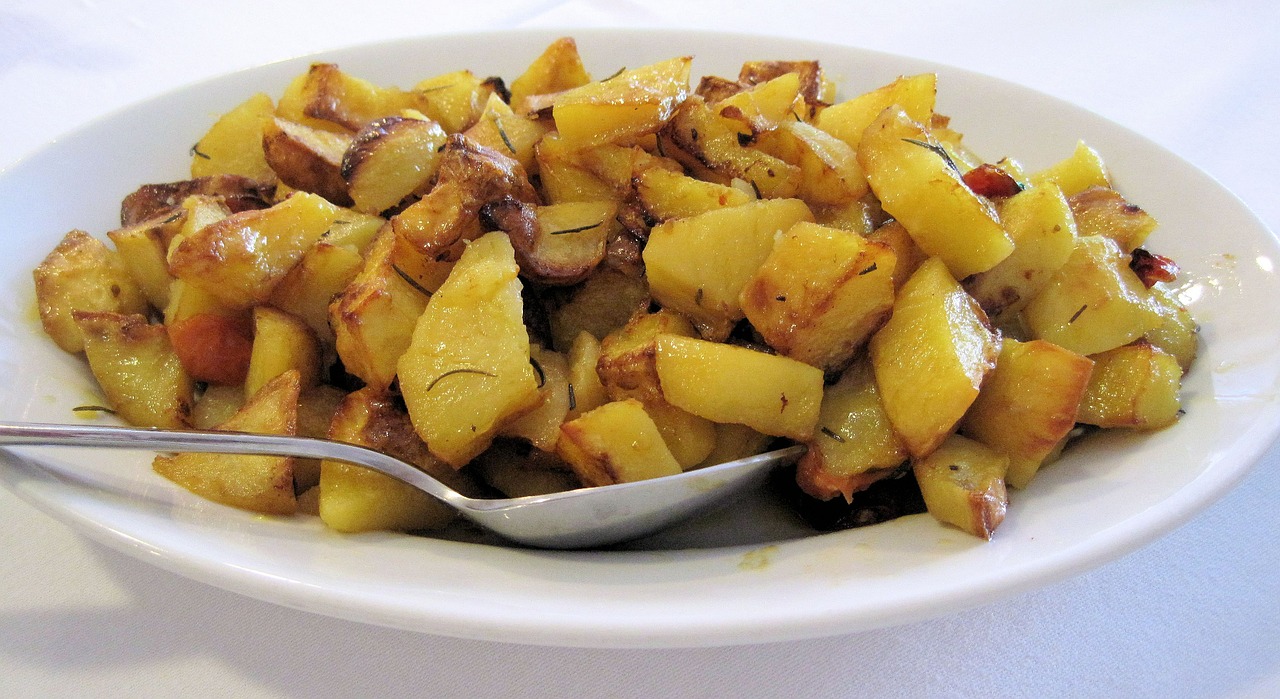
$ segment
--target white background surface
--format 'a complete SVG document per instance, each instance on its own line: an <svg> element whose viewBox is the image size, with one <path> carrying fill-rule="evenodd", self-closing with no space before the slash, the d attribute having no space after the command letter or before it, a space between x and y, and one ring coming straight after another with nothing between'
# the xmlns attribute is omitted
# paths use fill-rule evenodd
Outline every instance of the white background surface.
<svg viewBox="0 0 1280 699"><path fill-rule="evenodd" d="M1280 450L1273 448L1238 489L1186 525L1136 553L1063 583L948 617L892 629L810 641L712 649L640 651L545 648L454 640L329 619L262 603L189 581L90 542L5 492L0 497L0 695L201 696L708 696L1280 696L1280 474ZM1275 45L1280 9L1268 2L990 2L967 8L946 2L853 3L533 2L506 0L460 4L409 2L210 3L9 1L0 4L0 167L5 167L89 119L197 79L296 55L384 39L444 32L523 27L645 26L770 33L873 48L948 63L1018 82L1082 105L1154 139L1213 175L1247 202L1273 230L1280 230L1276 183L1280 178L1280 51Z"/></svg>

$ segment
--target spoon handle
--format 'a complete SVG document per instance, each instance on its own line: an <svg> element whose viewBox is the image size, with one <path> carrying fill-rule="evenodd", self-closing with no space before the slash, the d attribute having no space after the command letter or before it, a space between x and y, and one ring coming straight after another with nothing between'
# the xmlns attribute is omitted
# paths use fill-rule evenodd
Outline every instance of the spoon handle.
<svg viewBox="0 0 1280 699"><path fill-rule="evenodd" d="M174 430L96 425L77 425L0 422L0 446L71 446L159 451L176 451L254 455L289 456L339 460L367 467L402 481L454 506L464 506L470 499L457 492L408 463L369 448L328 440L300 437L216 431Z"/></svg>

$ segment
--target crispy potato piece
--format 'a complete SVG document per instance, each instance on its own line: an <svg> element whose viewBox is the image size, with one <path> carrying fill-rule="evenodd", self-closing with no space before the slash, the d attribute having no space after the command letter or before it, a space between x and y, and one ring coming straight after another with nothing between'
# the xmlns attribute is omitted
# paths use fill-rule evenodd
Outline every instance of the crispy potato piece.
<svg viewBox="0 0 1280 699"><path fill-rule="evenodd" d="M725 179L739 178L745 181L764 198L788 198L797 196L803 175L800 168L761 150L744 144L744 139L752 135L742 123L717 113L699 97L694 96L685 100L676 111L664 132L680 150L696 159L697 163Z"/></svg>
<svg viewBox="0 0 1280 699"><path fill-rule="evenodd" d="M813 206L836 206L847 205L863 198L869 191L866 175L857 159L856 151L846 143L807 123L793 120L784 122L774 130L760 136L756 143L759 149L797 167L800 171L795 195Z"/></svg>
<svg viewBox="0 0 1280 699"><path fill-rule="evenodd" d="M737 188L701 180L663 168L653 167L643 170L635 175L633 182L636 195L646 215L658 222L679 218L686 218L717 209L748 204L752 199L751 195Z"/></svg>
<svg viewBox="0 0 1280 699"><path fill-rule="evenodd" d="M1146 342L1140 341L1094 355L1094 369L1080 406L1078 418L1080 422L1106 428L1128 428L1146 430L1163 428L1175 422L1181 411L1179 395L1182 371L1174 357Z"/></svg>
<svg viewBox="0 0 1280 699"><path fill-rule="evenodd" d="M980 307L962 289L939 258L930 258L916 271L899 292L890 318L869 343L870 356L884 409L912 456L919 459L928 455L945 440L976 398L983 380L994 367L1000 346L1000 339L990 328Z"/></svg>
<svg viewBox="0 0 1280 699"><path fill-rule="evenodd" d="M365 261L353 246L331 244L322 239L308 250L298 265L294 266L273 289L269 300L270 304L297 317L306 323L323 346L333 346L336 340L334 332L329 323L329 308L334 298L343 292L363 267Z"/></svg>
<svg viewBox="0 0 1280 699"><path fill-rule="evenodd" d="M1160 283L1149 289L1150 298L1162 319L1161 324L1146 332L1143 339L1159 349L1175 357L1184 374L1189 371L1198 353L1199 327L1195 319L1172 290Z"/></svg>
<svg viewBox="0 0 1280 699"><path fill-rule="evenodd" d="M819 413L818 429L808 443L808 450L797 464L797 484L808 495L821 500L828 500L841 496L851 502L854 494L865 489L875 482L892 474L909 457L905 445L895 432L882 403L870 362L862 358L843 372L837 382L825 388Z"/></svg>
<svg viewBox="0 0 1280 699"><path fill-rule="evenodd" d="M568 358L563 354L532 345L530 360L538 376L541 401L536 407L506 423L499 431L500 435L523 439L538 449L548 452L554 451L556 443L560 435L560 426L566 421L570 406L569 369Z"/></svg>
<svg viewBox="0 0 1280 699"><path fill-rule="evenodd" d="M893 272L896 260L891 249L855 234L802 221L780 236L766 259L740 293L740 304L747 319L773 350L826 371L841 370L888 317L894 302Z"/></svg>
<svg viewBox="0 0 1280 699"><path fill-rule="evenodd" d="M815 126L846 143L855 150L859 148L864 132L884 110L896 105L904 110L908 118L917 123L924 124L930 123L935 108L937 75L931 73L901 77L889 84L821 110L814 121Z"/></svg>
<svg viewBox="0 0 1280 699"><path fill-rule="evenodd" d="M637 311L648 306L650 302L649 289L644 279L602 266L582 284L575 288L569 299L551 310L550 321L554 349L566 351L580 332L586 332L601 340L611 332L625 325Z"/></svg>
<svg viewBox="0 0 1280 699"><path fill-rule="evenodd" d="M765 434L803 440L810 438L816 428L823 391L823 373L819 369L788 358L736 346L675 335L660 335L656 338L654 364L664 398L676 407L712 421L743 424Z"/></svg>
<svg viewBox="0 0 1280 699"><path fill-rule="evenodd" d="M701 468L749 457L764 452L775 439L773 436L764 434L746 425L731 423L714 423L716 438L714 448L700 463L691 468Z"/></svg>
<svg viewBox="0 0 1280 699"><path fill-rule="evenodd" d="M681 473L681 467L669 450L655 424L639 401L627 399L605 404L561 426L562 435L557 444L557 454L568 463L584 485L597 486L642 480Z"/></svg>
<svg viewBox="0 0 1280 699"><path fill-rule="evenodd" d="M408 197L426 190L437 174L441 157L441 149L448 136L440 125L424 118L390 115L372 121L359 131L341 159L340 171L355 210L371 214L377 214L395 207Z"/></svg>
<svg viewBox="0 0 1280 699"><path fill-rule="evenodd" d="M802 104L797 106L797 100L802 100L801 89L802 75L798 72L789 72L748 87L738 83L730 83L737 88L728 94L729 90L713 82L699 84L699 94L722 115L739 121L748 126L753 134L760 134L775 130L782 124L807 117L808 109ZM702 92L706 84L706 95Z"/></svg>
<svg viewBox="0 0 1280 699"><path fill-rule="evenodd" d="M230 419L244 404L246 399L241 385L209 385L196 399L191 418L192 427L202 430L211 430Z"/></svg>
<svg viewBox="0 0 1280 699"><path fill-rule="evenodd" d="M246 397L251 397L263 386L275 377L288 371L297 372L301 390L305 391L316 385L320 379L321 359L321 348L314 332L300 318L268 306L258 306L253 309L253 321L254 327L252 351L245 381Z"/></svg>
<svg viewBox="0 0 1280 699"><path fill-rule="evenodd" d="M601 354L601 342L588 332L582 331L574 339L568 351L568 413L565 420L571 420L607 402L609 398L597 371L597 367Z"/></svg>
<svg viewBox="0 0 1280 699"><path fill-rule="evenodd" d="M317 194L339 206L350 206L352 202L342 171L343 157L353 143L352 137L344 133L334 133L276 117L264 125L262 141L266 161L282 182L295 190Z"/></svg>
<svg viewBox="0 0 1280 699"><path fill-rule="evenodd" d="M553 115L557 129L563 139L580 147L585 147L630 139L657 132L671 117L675 109L687 98L691 56L670 59L639 68L624 71L603 81L593 82L560 93L553 100Z"/></svg>
<svg viewBox="0 0 1280 699"><path fill-rule="evenodd" d="M509 198L486 205L482 210L482 218L509 235L522 276L538 283L555 286L570 286L585 280L605 258L607 239L617 231L616 206L613 202L570 202L536 207Z"/></svg>
<svg viewBox="0 0 1280 699"><path fill-rule="evenodd" d="M75 311L73 316L84 338L86 359L109 404L122 419L134 425L175 429L189 427L194 385L174 352L163 326L150 324L144 316L98 311L93 312Z"/></svg>
<svg viewBox="0 0 1280 699"><path fill-rule="evenodd" d="M691 218L670 220L653 228L643 254L651 292L654 298L665 307L680 311L693 320L705 338L722 341L743 314L740 302L740 293L772 250L778 235L799 221L812 221L812 213L802 201L794 199L776 199L710 211Z"/></svg>
<svg viewBox="0 0 1280 699"><path fill-rule="evenodd" d="M957 279L990 269L1013 252L1013 244L990 203L974 194L965 184L951 160L940 156L941 145L928 129L913 121L902 109L890 108L880 115L866 131L858 149L858 159L885 211L901 222L922 250L943 260Z"/></svg>
<svg viewBox="0 0 1280 699"><path fill-rule="evenodd" d="M579 488L582 484L569 465L555 454L536 449L525 443L512 440L499 440L474 460L467 470L473 471L477 478L510 498L549 494Z"/></svg>
<svg viewBox="0 0 1280 699"><path fill-rule="evenodd" d="M595 371L608 396L614 401L630 398L639 400L657 427L667 446L683 468L689 468L703 461L715 446L715 431L710 421L674 406L664 397L655 364L657 337L665 333L694 338L696 332L688 320L680 314L666 309L651 313L646 309L637 312L623 327L603 338Z"/></svg>
<svg viewBox="0 0 1280 699"><path fill-rule="evenodd" d="M1007 455L1010 460L1006 481L1015 487L1025 488L1042 464L1053 454L1075 425L1077 414L1093 368L1093 360L1041 340L1025 342L1005 339L995 368L984 383L981 391L961 423L960 429L963 434Z"/></svg>
<svg viewBox="0 0 1280 699"><path fill-rule="evenodd" d="M267 301L274 288L336 220L340 210L317 195L299 192L270 208L239 213L207 226L176 242L169 255L170 269L174 276L215 296L229 306L242 308Z"/></svg>
<svg viewBox="0 0 1280 699"><path fill-rule="evenodd" d="M551 130L551 124L526 117L517 113L497 94L490 94L483 111L476 122L464 132L467 137L476 143L496 150L515 159L530 174L537 173L536 146L543 136Z"/></svg>
<svg viewBox="0 0 1280 699"><path fill-rule="evenodd" d="M1121 251L1115 242L1103 236L1083 236L1078 239L1069 259L1061 266L1045 288L1028 303L1021 316L1032 335L1084 355L1091 355L1128 344L1161 324L1162 319L1148 291L1129 266L1129 256Z"/></svg>
<svg viewBox="0 0 1280 699"><path fill-rule="evenodd" d="M875 242L886 246L894 252L896 262L894 267L893 280L896 294L911 276L929 256L918 246L902 224L894 219L875 228L866 238L870 241Z"/></svg>
<svg viewBox="0 0 1280 699"><path fill-rule="evenodd" d="M73 230L66 235L33 272L38 309L43 329L59 347L72 354L84 350L84 337L73 315L75 311L98 311L131 314L145 313L148 305L146 298L118 253L110 249L101 241L80 230Z"/></svg>
<svg viewBox="0 0 1280 699"><path fill-rule="evenodd" d="M994 267L964 280L964 287L979 303L991 318L998 322L1016 315L1041 291L1049 284L1054 275L1071 256L1077 237L1077 228L1067 202L1056 185L1047 183L1026 190L1006 200L1001 208L1002 223L1016 245L1013 252Z"/></svg>
<svg viewBox="0 0 1280 699"><path fill-rule="evenodd" d="M487 203L508 198L531 204L538 203L538 196L518 162L496 150L479 145L462 136L453 136L448 139L441 159L437 183L428 194L392 218L391 224L397 235L423 255L430 257L446 251L460 241L473 239L483 232L479 220L479 210Z"/></svg>
<svg viewBox="0 0 1280 699"><path fill-rule="evenodd" d="M1108 170L1099 153L1081 140L1071 155L1061 161L1028 176L1029 183L1034 186L1052 182L1058 186L1068 198L1094 187L1111 188L1112 184Z"/></svg>
<svg viewBox="0 0 1280 699"><path fill-rule="evenodd" d="M523 322L521 287L513 251L505 233L493 232L471 242L445 284L431 297L415 328L410 345L397 362L401 390L415 428L438 458L459 469L488 446L503 422L535 406L540 397L536 375L530 362L529 336Z"/></svg>
<svg viewBox="0 0 1280 699"><path fill-rule="evenodd" d="M223 174L167 183L144 185L125 197L121 205L121 226L126 227L139 224L154 218L171 214L191 195L201 195L215 198L231 213L269 207L274 197L275 185L254 180L243 176Z"/></svg>
<svg viewBox="0 0 1280 699"><path fill-rule="evenodd" d="M739 72L738 81L745 86L755 86L791 73L798 74L800 81L800 96L810 105L815 107L829 104L836 87L824 77L819 61L807 60L769 60L767 61L750 61L744 62Z"/></svg>
<svg viewBox="0 0 1280 699"><path fill-rule="evenodd" d="M1094 186L1073 195L1069 198L1070 210L1080 235L1102 235L1115 240L1122 251L1131 252L1141 246L1158 224L1152 216L1136 205L1131 203L1113 189Z"/></svg>
<svg viewBox="0 0 1280 699"><path fill-rule="evenodd" d="M481 79L468 70L460 70L439 75L417 83L408 94L410 99L408 107L419 111L442 126L450 134L461 133L474 124L482 113L490 95L497 91L502 81L494 78Z"/></svg>
<svg viewBox="0 0 1280 699"><path fill-rule="evenodd" d="M273 118L275 107L271 97L264 93L257 93L219 118L192 149L190 171L193 178L217 175L240 175L256 181L269 182L275 178L275 174L268 163L263 149L262 134L267 123Z"/></svg>
<svg viewBox="0 0 1280 699"><path fill-rule="evenodd" d="M157 456L152 467L159 474L203 498L234 507L264 514L291 515L297 511L293 475L294 457L195 453L182 453L172 456ZM269 383L217 429L261 434L296 435L299 387L297 374L285 373Z"/></svg>
<svg viewBox="0 0 1280 699"><path fill-rule="evenodd" d="M340 532L439 530L455 520L455 511L423 492L386 475L355 465L333 460L323 460L320 474L320 517L328 527ZM413 428L408 418L391 397L376 389L364 388L346 396L335 413L327 435L330 439L366 446L411 463L460 492L474 495L478 491L473 481L433 456Z"/></svg>
<svg viewBox="0 0 1280 699"><path fill-rule="evenodd" d="M996 529L1003 520L1007 509L1007 492L1003 478L1008 461L1004 455L981 444L958 435L951 435L928 457L914 462L913 469L929 513L940 522L952 525L972 535L989 540Z"/></svg>
<svg viewBox="0 0 1280 699"><path fill-rule="evenodd" d="M155 218L143 223L110 231L107 236L114 244L119 257L142 293L153 308L163 309L168 305L170 289L173 279L168 270L167 255L167 243L181 226L181 220L185 215L185 209L181 212Z"/></svg>
<svg viewBox="0 0 1280 699"><path fill-rule="evenodd" d="M530 102L529 98L561 92L590 83L590 77L584 67L575 42L572 38L564 37L551 43L510 86L510 105L520 114L531 115L541 110L539 104Z"/></svg>
<svg viewBox="0 0 1280 699"><path fill-rule="evenodd" d="M399 273L391 258L396 239L394 231L387 227L374 242L359 273L329 307L330 321L335 333L337 351L347 371L363 380L366 384L379 390L386 390L395 378L397 362L408 347L416 324L427 304L427 295Z"/></svg>

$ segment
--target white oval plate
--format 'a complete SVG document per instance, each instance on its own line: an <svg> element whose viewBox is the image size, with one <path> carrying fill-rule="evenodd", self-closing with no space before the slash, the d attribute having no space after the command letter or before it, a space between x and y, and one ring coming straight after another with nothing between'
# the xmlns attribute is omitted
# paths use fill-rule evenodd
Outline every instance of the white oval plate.
<svg viewBox="0 0 1280 699"><path fill-rule="evenodd" d="M1014 493L1008 517L989 544L939 526L925 514L859 530L813 536L763 498L621 551L556 553L389 534L344 536L325 531L315 520L260 517L204 502L151 473L149 455L47 450L0 454L0 477L19 495L94 538L172 571L250 596L317 613L439 634L525 643L594 646L662 646L742 643L828 635L911 621L976 605L1069 576L1122 555L1185 521L1233 486L1277 435L1280 326L1269 313L1280 293L1273 265L1280 255L1276 240L1241 203L1205 174L1145 139L1076 107L1014 85L948 67L851 48L779 39L697 33L581 30L574 33L590 70L597 76L681 54L695 55L695 73L733 76L744 59L819 59L847 97L902 75L933 70L940 75L939 105L976 150L992 160L1009 155L1036 169L1066 156L1082 138L1102 152L1123 191L1162 222L1150 246L1182 264L1185 296L1203 328L1203 354L1184 386L1185 416L1175 427L1152 435L1115 435L1089 440L1043 471L1028 491ZM120 199L141 183L184 179L189 150L216 116L258 90L275 96L313 59L303 58L227 76L168 94L89 125L0 174L0 209L7 235L0 306L0 415L15 420L70 421L72 407L100 400L82 361L58 351L37 328L30 271L67 230L80 227L100 236L116 225ZM531 32L429 38L338 51L318 57L380 84L410 85L423 77L461 68L512 79L557 35Z"/></svg>

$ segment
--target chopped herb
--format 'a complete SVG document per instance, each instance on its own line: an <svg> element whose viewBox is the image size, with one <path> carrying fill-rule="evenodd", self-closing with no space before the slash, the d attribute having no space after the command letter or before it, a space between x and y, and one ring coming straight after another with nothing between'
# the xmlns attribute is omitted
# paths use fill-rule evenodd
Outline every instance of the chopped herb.
<svg viewBox="0 0 1280 699"><path fill-rule="evenodd" d="M164 225L172 223L182 218L186 214L185 210L179 210L168 217L162 221L160 225Z"/></svg>
<svg viewBox="0 0 1280 699"><path fill-rule="evenodd" d="M456 84L450 83L448 84L441 85L420 89L416 89L415 92L419 94L426 94L452 88Z"/></svg>
<svg viewBox="0 0 1280 699"><path fill-rule="evenodd" d="M516 154L517 151L509 138L502 125L500 117L495 117L494 122L495 126L502 141L512 154Z"/></svg>
<svg viewBox="0 0 1280 699"><path fill-rule="evenodd" d="M436 148L436 153L440 153L444 151L446 149L447 143L443 143Z"/></svg>
<svg viewBox="0 0 1280 699"><path fill-rule="evenodd" d="M774 299L778 302L785 302L786 300L786 296L784 295L777 295Z"/></svg>
<svg viewBox="0 0 1280 699"><path fill-rule="evenodd" d="M1068 325L1074 323L1078 318L1087 308L1087 304L1080 307L1071 317L1068 321Z"/></svg>
<svg viewBox="0 0 1280 699"><path fill-rule="evenodd" d="M958 174L961 172L958 166L947 151L942 146L932 143L915 139L907 138L902 139L902 140L927 149L938 155L945 160L948 165Z"/></svg>
<svg viewBox="0 0 1280 699"><path fill-rule="evenodd" d="M546 383L546 376L544 371L539 362L531 356L530 358L530 363L538 378L538 383L537 388L542 389Z"/></svg>
<svg viewBox="0 0 1280 699"><path fill-rule="evenodd" d="M737 137L738 142L741 147L745 147L751 144L754 139L754 135L750 133L746 133L738 132Z"/></svg>
<svg viewBox="0 0 1280 699"><path fill-rule="evenodd" d="M116 414L115 410L109 407L97 405L82 405L71 408L73 412L94 412L110 414Z"/></svg>
<svg viewBox="0 0 1280 699"><path fill-rule="evenodd" d="M845 443L845 438L836 432L825 426L821 426L820 431L827 436L839 443Z"/></svg>
<svg viewBox="0 0 1280 699"><path fill-rule="evenodd" d="M785 393L781 393L781 405L780 412L785 412L786 409L789 403L789 401Z"/></svg>
<svg viewBox="0 0 1280 699"><path fill-rule="evenodd" d="M877 263L873 263L868 267L859 272L859 276L868 274L877 270Z"/></svg>
<svg viewBox="0 0 1280 699"><path fill-rule="evenodd" d="M596 223L582 226L568 229L563 229L549 232L549 235L561 235L587 231L598 227L604 223L604 221Z"/></svg>
<svg viewBox="0 0 1280 699"><path fill-rule="evenodd" d="M569 382L568 387L568 397L569 409L570 411L575 410L577 406L575 392L573 384Z"/></svg>
<svg viewBox="0 0 1280 699"><path fill-rule="evenodd" d="M949 464L949 469L954 472L955 471L959 471L960 469L959 465L955 464L951 464L950 466Z"/></svg>
<svg viewBox="0 0 1280 699"><path fill-rule="evenodd" d="M447 371L435 379L427 386L426 391L429 392L443 379L452 375L466 373L486 376L492 378L496 378L496 375L482 370L470 368L460 368Z"/></svg>
<svg viewBox="0 0 1280 699"><path fill-rule="evenodd" d="M749 184L750 184L756 199L763 199L763 196L757 184L754 180L749 180Z"/></svg>
<svg viewBox="0 0 1280 699"><path fill-rule="evenodd" d="M428 297L432 296L432 292L425 288L416 280L397 266L393 264L392 268L401 279L402 279L416 290Z"/></svg>
<svg viewBox="0 0 1280 699"><path fill-rule="evenodd" d="M208 160L212 159L211 156L199 150L200 143L198 142L191 146L189 153L193 156L202 158Z"/></svg>
<svg viewBox="0 0 1280 699"><path fill-rule="evenodd" d="M697 142L699 138L699 134L696 128L690 130L691 138L693 142Z"/></svg>

